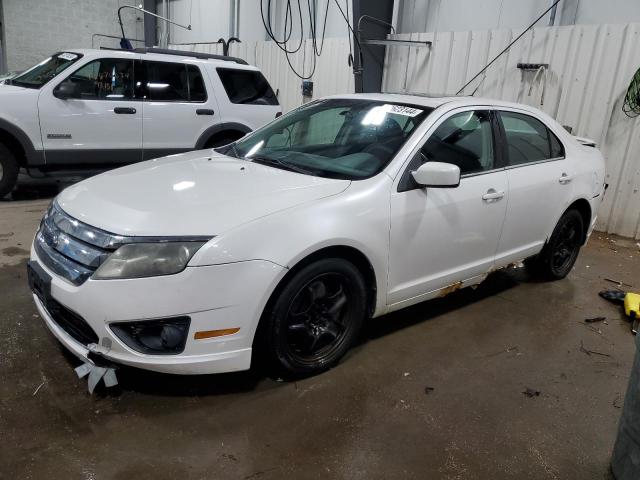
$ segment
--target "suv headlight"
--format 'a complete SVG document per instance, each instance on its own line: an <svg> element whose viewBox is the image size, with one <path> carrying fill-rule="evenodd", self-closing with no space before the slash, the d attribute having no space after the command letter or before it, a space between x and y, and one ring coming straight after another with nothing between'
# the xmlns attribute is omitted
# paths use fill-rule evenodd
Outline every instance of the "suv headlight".
<svg viewBox="0 0 640 480"><path fill-rule="evenodd" d="M92 278L101 280L110 279L126 279L168 275L178 273L185 269L189 261L193 256L206 242L189 241L185 242L139 243L126 244L120 247L106 259L94 274Z"/></svg>

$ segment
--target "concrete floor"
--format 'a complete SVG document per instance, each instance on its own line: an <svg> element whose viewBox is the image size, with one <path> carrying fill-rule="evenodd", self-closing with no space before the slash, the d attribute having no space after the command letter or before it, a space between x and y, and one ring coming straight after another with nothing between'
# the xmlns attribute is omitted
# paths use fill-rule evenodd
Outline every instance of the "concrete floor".
<svg viewBox="0 0 640 480"><path fill-rule="evenodd" d="M119 371L120 387L91 396L71 368L77 363L63 351L39 319L26 285L24 264L30 239L49 200L41 198L56 193L24 190L17 201L0 202L0 436L0 478L153 479L407 478L432 479L609 479L608 464L633 355L633 338L618 308L596 296L599 290L615 286L603 279L608 276L639 287L640 253L636 243L595 233L568 279L551 284L530 281L523 269L496 272L477 291L467 290L370 321L360 342L335 370L291 384L254 372L196 377L177 377L130 370ZM607 316L606 323L584 324L585 317ZM522 393L529 388L541 393L530 398ZM581 352L581 345L600 354Z"/></svg>

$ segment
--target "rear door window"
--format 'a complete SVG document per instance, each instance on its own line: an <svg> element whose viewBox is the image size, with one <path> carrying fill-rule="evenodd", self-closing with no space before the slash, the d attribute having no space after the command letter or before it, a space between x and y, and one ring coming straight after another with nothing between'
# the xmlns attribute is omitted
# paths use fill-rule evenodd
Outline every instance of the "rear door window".
<svg viewBox="0 0 640 480"><path fill-rule="evenodd" d="M505 133L508 149L509 165L519 165L564 157L564 150L561 142L541 121L528 115L512 112L501 111L500 116Z"/></svg>
<svg viewBox="0 0 640 480"><path fill-rule="evenodd" d="M146 99L151 101L198 102L203 102L207 100L207 94L205 84L200 70L197 66L179 63L144 61L145 78L144 83L146 94Z"/></svg>
<svg viewBox="0 0 640 480"><path fill-rule="evenodd" d="M189 101L188 81L186 65L181 63L155 62L145 61L147 100L156 101Z"/></svg>
<svg viewBox="0 0 640 480"><path fill-rule="evenodd" d="M270 105L279 105L278 101L271 87L260 71L257 71L225 68L218 68L217 71L230 101L235 104Z"/></svg>
<svg viewBox="0 0 640 480"><path fill-rule="evenodd" d="M189 87L189 97L190 101L195 102L205 102L207 99L207 94L204 80L202 74L200 70L197 66L193 65L188 65L187 67Z"/></svg>

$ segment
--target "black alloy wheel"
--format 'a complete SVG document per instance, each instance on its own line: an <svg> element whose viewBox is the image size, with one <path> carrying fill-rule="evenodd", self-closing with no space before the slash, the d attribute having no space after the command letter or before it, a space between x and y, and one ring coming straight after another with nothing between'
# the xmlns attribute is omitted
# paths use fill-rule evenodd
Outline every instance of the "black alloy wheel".
<svg viewBox="0 0 640 480"><path fill-rule="evenodd" d="M289 280L276 301L269 317L268 340L267 347L271 357L282 372L295 375L306 375L318 373L334 366L347 351L357 336L366 315L367 295L366 285L358 269L348 261L336 258L329 258L317 261L304 267Z"/></svg>
<svg viewBox="0 0 640 480"><path fill-rule="evenodd" d="M584 225L582 217L578 211L573 209L566 212L561 218L555 228L549 240L539 255L531 259L526 263L534 272L550 280L557 280L566 277L573 267L576 261L584 239Z"/></svg>

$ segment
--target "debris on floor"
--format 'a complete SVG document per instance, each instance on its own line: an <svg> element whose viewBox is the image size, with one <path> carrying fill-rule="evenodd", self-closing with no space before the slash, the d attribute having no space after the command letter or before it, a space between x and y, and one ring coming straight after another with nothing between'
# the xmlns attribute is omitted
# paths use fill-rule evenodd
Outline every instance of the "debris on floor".
<svg viewBox="0 0 640 480"><path fill-rule="evenodd" d="M633 286L629 284L621 281L619 280L608 278L604 278L604 280L618 285L619 286L624 286L631 287Z"/></svg>
<svg viewBox="0 0 640 480"><path fill-rule="evenodd" d="M517 345L513 345L515 346L510 346L503 350L486 355L487 358L496 356L500 355L504 353L509 353L514 351L516 352L516 356L521 356L523 352L519 352L519 346Z"/></svg>
<svg viewBox="0 0 640 480"><path fill-rule="evenodd" d="M600 316L600 317L587 318L584 320L586 324L587 323L593 323L602 322L606 320L606 317L604 317Z"/></svg>
<svg viewBox="0 0 640 480"><path fill-rule="evenodd" d="M37 394L40 390L46 383L46 378L43 377L43 381L37 386L32 395L32 396L36 396Z"/></svg>
<svg viewBox="0 0 640 480"><path fill-rule="evenodd" d="M588 349L584 347L583 341L581 341L580 344L580 351L588 355L588 356L595 355L603 356L607 357L611 357L611 355L593 350Z"/></svg>
<svg viewBox="0 0 640 480"><path fill-rule="evenodd" d="M615 290L607 290L599 292L599 295L603 298L614 303L624 306L624 312L631 322L631 330L634 335L638 333L640 321L640 294L631 292L626 292Z"/></svg>
<svg viewBox="0 0 640 480"><path fill-rule="evenodd" d="M425 394L427 395L434 391L435 389L434 387L426 386L425 389Z"/></svg>
<svg viewBox="0 0 640 480"><path fill-rule="evenodd" d="M624 301L625 292L618 290L604 290L599 292L599 296L604 299L614 303L622 305Z"/></svg>
<svg viewBox="0 0 640 480"><path fill-rule="evenodd" d="M622 397L620 393L617 393L616 398L613 400L612 405L615 406L613 407L618 409L622 408Z"/></svg>
<svg viewBox="0 0 640 480"><path fill-rule="evenodd" d="M522 392L524 395L530 398L540 396L541 392L537 390L532 389L527 387L525 391Z"/></svg>
<svg viewBox="0 0 640 480"><path fill-rule="evenodd" d="M581 325L583 325L590 330L595 333L601 335L603 335L603 333L601 329L594 327L586 323L585 323Z"/></svg>

